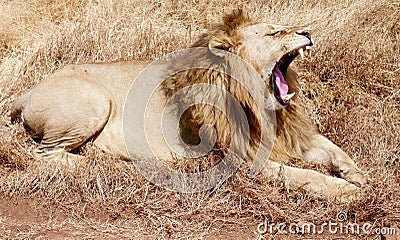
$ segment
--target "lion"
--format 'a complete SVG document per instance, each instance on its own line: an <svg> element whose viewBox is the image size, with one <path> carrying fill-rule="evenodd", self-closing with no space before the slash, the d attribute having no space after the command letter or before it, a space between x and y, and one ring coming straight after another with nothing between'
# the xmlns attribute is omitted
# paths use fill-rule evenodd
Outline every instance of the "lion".
<svg viewBox="0 0 400 240"><path fill-rule="evenodd" d="M262 168L262 173L273 180L283 180L289 190L304 189L318 196L339 198L343 200L351 199L358 194L361 187L368 182L368 178L348 155L336 145L318 132L313 124L303 113L297 98L298 85L296 72L289 66L295 58L311 48L314 44L309 27L285 26L255 21L240 9L224 16L222 23L214 26L191 46L206 48L208 52L197 60L211 64L216 64L214 60L219 59L219 64L223 64L224 56L218 51L226 51L244 60L262 80L263 86L251 86L251 94L239 85L240 79L234 80L229 75L205 69L191 69L169 76L157 89L154 94L156 99L149 107L151 114L146 117L145 122L155 121L152 117L159 117L165 102L178 92L191 84L206 83L221 87L235 98L244 112L249 131L249 149L245 150L247 162L255 159L257 154L266 160ZM96 146L123 159L133 158L127 149L124 138L123 122L124 106L128 92L135 80L150 63L149 61L92 64L67 65L49 76L14 103L11 110L11 122L22 119L23 125L33 139L40 144L34 156L41 159L51 159L69 164L82 158L72 152L90 140ZM232 134L229 130L227 121L222 112L206 104L189 107L182 115L179 124L180 135L186 144L196 146L201 140L201 126L207 123L216 129L215 147L227 147L232 141ZM273 112L276 117L276 135L271 145L272 151L270 156L256 150L265 148L262 138L262 121L269 121L267 112ZM287 159L301 159L323 164L331 171L334 176L329 176L310 169L304 169L288 166L283 163ZM156 137L152 144L161 156L169 157L171 150ZM224 109L235 112L237 107L233 106L223 94L214 98L225 104ZM250 70L232 67L242 78L248 78ZM151 126L146 129L154 136L159 135L160 128ZM269 92L272 101L264 101L263 89ZM135 151L141 156L142 142L138 141ZM243 146L236 141L233 148L240 150ZM265 102L265 106L255 106L254 101ZM176 62L166 68L172 69L180 62ZM242 128L241 122L236 122L236 128ZM180 108L179 101L176 107Z"/></svg>

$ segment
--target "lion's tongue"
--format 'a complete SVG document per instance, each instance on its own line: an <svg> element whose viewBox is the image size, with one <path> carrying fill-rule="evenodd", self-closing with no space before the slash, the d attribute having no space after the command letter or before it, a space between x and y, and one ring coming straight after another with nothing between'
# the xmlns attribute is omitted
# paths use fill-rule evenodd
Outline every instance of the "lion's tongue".
<svg viewBox="0 0 400 240"><path fill-rule="evenodd" d="M275 79L276 86L278 87L279 93L281 97L287 95L289 90L288 84L287 83L284 78L282 73L279 69L279 67L275 67L273 72Z"/></svg>

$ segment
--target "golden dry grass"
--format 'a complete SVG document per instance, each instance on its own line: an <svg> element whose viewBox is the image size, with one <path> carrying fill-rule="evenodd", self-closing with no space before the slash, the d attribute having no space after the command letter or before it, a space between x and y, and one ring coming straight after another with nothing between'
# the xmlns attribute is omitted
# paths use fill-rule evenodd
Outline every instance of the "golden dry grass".
<svg viewBox="0 0 400 240"><path fill-rule="evenodd" d="M152 1L103 0L93 1L61 0L13 1L0 1L0 198L6 202L1 207L10 207L12 200L28 213L40 217L21 217L12 211L7 215L4 208L0 213L0 238L18 238L43 236L47 238L154 238L158 237L192 239L207 236L215 239L228 238L255 238L258 224L268 218L270 222L302 223L311 222L318 224L335 219L338 212L344 212L359 222L371 222L381 227L399 227L400 217L400 18L400 2L389 0L321 1L311 0L289 1L197 1L180 0ZM103 153L90 145L81 150L88 160L80 164L79 170L67 171L48 163L35 161L29 154L35 143L25 134L22 125L11 125L9 121L9 109L14 100L52 72L66 64L77 63L154 59L172 51L185 48L211 24L220 20L222 14L242 6L255 18L283 24L306 24L311 25L316 43L313 59L297 62L301 75L301 94L305 107L322 132L346 151L357 161L360 167L370 173L372 183L365 189L361 198L347 204L315 199L303 192L287 192L283 186L267 181L261 176L251 180L243 168L219 188L198 194L180 194L161 189L146 181L135 169L133 165ZM311 238L333 238L328 235L320 236L311 235ZM310 236L295 235L287 238L310 238Z"/></svg>

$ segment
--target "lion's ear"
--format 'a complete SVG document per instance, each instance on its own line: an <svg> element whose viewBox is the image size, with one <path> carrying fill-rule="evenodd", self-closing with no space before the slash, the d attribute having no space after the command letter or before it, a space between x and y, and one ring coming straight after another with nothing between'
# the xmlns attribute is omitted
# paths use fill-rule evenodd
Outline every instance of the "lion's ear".
<svg viewBox="0 0 400 240"><path fill-rule="evenodd" d="M220 57L224 57L226 53L224 52L227 51L231 52L233 45L232 41L231 40L228 36L213 36L209 41L208 47L213 54Z"/></svg>

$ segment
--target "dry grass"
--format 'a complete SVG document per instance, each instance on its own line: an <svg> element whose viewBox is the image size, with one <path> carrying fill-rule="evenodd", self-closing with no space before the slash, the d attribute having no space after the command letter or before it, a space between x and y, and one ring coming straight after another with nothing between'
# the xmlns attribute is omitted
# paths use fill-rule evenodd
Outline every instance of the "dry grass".
<svg viewBox="0 0 400 240"><path fill-rule="evenodd" d="M399 226L400 218L400 33L400 2L391 0L321 1L311 0L289 1L251 1L245 3L238 1L187 1L183 0L153 1L102 0L96 1L22 0L0 2L0 195L0 199L11 199L21 202L28 198L29 212L42 216L42 220L9 218L0 213L0 238L45 236L49 238L143 238L147 237L196 238L221 234L216 239L227 237L246 238L255 237L257 224L267 218L272 222L289 222L294 223L334 221L338 212L344 212L361 222L372 222L379 226ZM154 59L175 50L183 49L211 24L218 21L223 13L243 5L256 18L286 24L310 24L316 41L313 59L298 63L300 69L303 103L322 132L346 151L370 174L372 182L359 199L347 204L318 200L302 192L288 192L279 184L266 181L262 176L250 180L243 168L218 189L197 194L181 194L167 191L151 185L137 172L132 164L102 153L89 145L82 150L87 160L76 170L63 170L49 163L36 161L29 155L34 143L26 135L21 125L10 125L8 115L11 104L17 97L42 80L45 76L66 64L75 63ZM291 238L310 237L298 235Z"/></svg>

